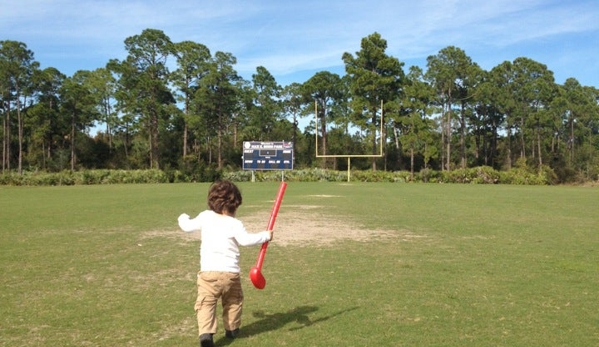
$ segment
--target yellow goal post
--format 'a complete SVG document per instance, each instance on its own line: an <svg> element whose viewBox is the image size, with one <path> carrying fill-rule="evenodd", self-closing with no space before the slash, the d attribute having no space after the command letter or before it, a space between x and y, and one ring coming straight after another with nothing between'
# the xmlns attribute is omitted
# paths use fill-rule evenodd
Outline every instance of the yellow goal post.
<svg viewBox="0 0 599 347"><path fill-rule="evenodd" d="M351 178L351 158L378 158L383 157L383 127L384 119L383 102L381 99L381 107L380 133L380 149L379 154L366 155L362 154L339 154L331 155L319 154L318 137L319 132L318 123L318 108L317 101L314 102L315 108L315 152L316 158L347 158L347 181L350 182Z"/></svg>

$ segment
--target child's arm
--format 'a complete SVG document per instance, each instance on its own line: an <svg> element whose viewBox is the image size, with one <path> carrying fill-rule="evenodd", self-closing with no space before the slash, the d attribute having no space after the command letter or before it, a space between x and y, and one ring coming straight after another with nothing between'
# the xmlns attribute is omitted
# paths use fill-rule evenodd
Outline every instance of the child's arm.
<svg viewBox="0 0 599 347"><path fill-rule="evenodd" d="M244 246L249 246L261 244L265 242L270 241L272 237L272 231L264 231L257 233L249 233L244 230L236 234L235 238L239 245Z"/></svg>
<svg viewBox="0 0 599 347"><path fill-rule="evenodd" d="M190 216L184 213L178 217L178 223L181 229L186 232L190 232L201 229L200 228L199 221L199 218L197 217L193 219L190 219Z"/></svg>

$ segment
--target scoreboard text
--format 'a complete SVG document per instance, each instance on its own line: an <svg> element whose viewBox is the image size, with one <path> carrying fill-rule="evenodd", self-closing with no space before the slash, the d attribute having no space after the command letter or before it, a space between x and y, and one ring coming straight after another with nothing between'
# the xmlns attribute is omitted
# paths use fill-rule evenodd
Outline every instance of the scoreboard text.
<svg viewBox="0 0 599 347"><path fill-rule="evenodd" d="M243 170L293 170L293 142L287 142L283 141L277 142L245 141L243 143Z"/></svg>

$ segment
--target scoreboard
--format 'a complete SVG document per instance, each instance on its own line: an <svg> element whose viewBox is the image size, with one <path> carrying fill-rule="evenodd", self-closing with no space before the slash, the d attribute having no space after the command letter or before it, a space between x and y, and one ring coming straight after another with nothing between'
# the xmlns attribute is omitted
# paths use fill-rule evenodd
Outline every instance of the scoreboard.
<svg viewBox="0 0 599 347"><path fill-rule="evenodd" d="M243 141L243 170L293 170L293 142L289 142L283 141L277 142L245 141Z"/></svg>

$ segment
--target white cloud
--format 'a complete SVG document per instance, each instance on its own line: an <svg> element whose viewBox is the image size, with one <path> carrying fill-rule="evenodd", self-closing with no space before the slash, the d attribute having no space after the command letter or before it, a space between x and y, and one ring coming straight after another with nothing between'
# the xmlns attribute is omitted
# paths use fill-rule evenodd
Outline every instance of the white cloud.
<svg viewBox="0 0 599 347"><path fill-rule="evenodd" d="M599 30L599 3L593 0L575 1L545 0L500 0L483 2L478 0L371 0L317 0L295 1L266 0L260 1L234 0L176 1L140 0L131 1L55 0L21 0L16 7L13 0L0 0L0 32L4 33L4 38L25 42L42 62L63 70L74 70L74 64L81 64L81 68L100 67L111 58L121 58L125 55L123 42L127 37L139 34L146 28L161 29L174 41L192 40L206 45L212 52L221 51L229 52L238 58L238 72L255 71L256 66L264 66L275 75L288 75L298 71L315 70L342 65L341 56L344 52L354 53L360 50L360 40L376 31L388 42L388 53L402 60L421 60L452 44L476 55L482 61L491 61L512 51L517 56L530 54L526 49L541 42L558 46L567 35L597 34ZM580 42L569 54L578 50L597 55L599 49ZM566 60L557 56L544 56L550 68L552 61Z"/></svg>

